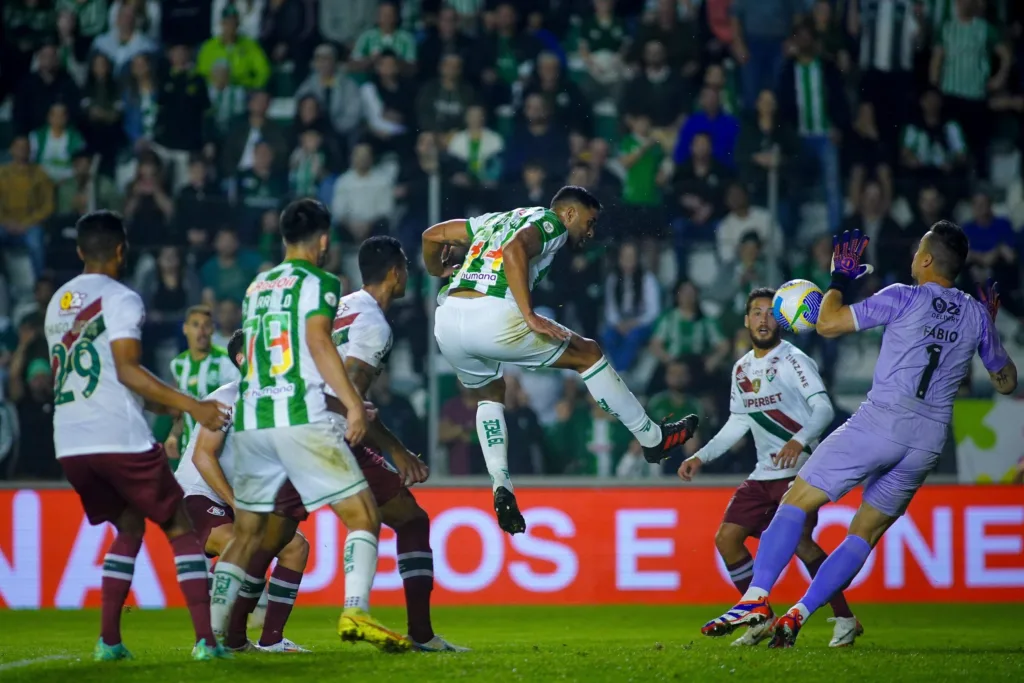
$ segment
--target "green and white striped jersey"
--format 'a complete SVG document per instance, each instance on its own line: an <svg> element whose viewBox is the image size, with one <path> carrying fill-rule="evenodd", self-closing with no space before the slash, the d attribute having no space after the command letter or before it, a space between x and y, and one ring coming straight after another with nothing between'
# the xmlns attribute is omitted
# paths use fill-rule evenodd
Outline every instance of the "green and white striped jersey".
<svg viewBox="0 0 1024 683"><path fill-rule="evenodd" d="M231 361L226 349L213 345L208 355L202 360L195 360L187 349L170 362L170 367L175 383L179 390L198 399L204 399L213 391L224 384L239 379L239 372ZM183 429L180 441L181 453L186 448L195 429L195 420L186 413L183 417Z"/></svg>
<svg viewBox="0 0 1024 683"><path fill-rule="evenodd" d="M801 136L823 136L829 133L831 125L828 109L828 96L822 63L818 58L806 64L795 63L796 98L798 118L798 131Z"/></svg>
<svg viewBox="0 0 1024 683"><path fill-rule="evenodd" d="M1001 39L996 28L983 19L976 17L964 22L954 18L942 25L939 39L944 50L941 78L941 90L945 95L974 100L984 100L987 95L987 82L991 73L991 52Z"/></svg>
<svg viewBox="0 0 1024 683"><path fill-rule="evenodd" d="M248 288L243 303L243 329L245 337L245 354L239 400L235 411L234 430L239 431L295 426L324 421L328 418L324 394L324 382L310 354L306 336L306 322L310 317L322 315L333 321L339 301L341 283L336 277L303 260L288 260L255 278Z"/></svg>
<svg viewBox="0 0 1024 683"><path fill-rule="evenodd" d="M448 291L459 289L470 289L492 296L513 300L503 268L503 248L520 228L529 225L536 225L540 232L542 243L542 252L529 262L528 284L531 290L547 273L556 252L566 243L568 236L567 230L553 211L542 207L530 207L499 213L491 213L467 220L466 226L471 239L471 245L461 269L453 276Z"/></svg>

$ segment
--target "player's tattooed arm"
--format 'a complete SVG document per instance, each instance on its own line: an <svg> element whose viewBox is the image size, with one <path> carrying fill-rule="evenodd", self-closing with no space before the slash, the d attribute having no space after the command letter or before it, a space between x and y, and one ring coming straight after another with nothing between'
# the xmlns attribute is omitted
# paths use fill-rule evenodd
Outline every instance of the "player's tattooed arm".
<svg viewBox="0 0 1024 683"><path fill-rule="evenodd" d="M1012 360L1008 360L1005 366L998 371L993 373L989 373L992 383L998 393L1008 395L1014 393L1017 388L1017 369Z"/></svg>
<svg viewBox="0 0 1024 683"><path fill-rule="evenodd" d="M843 305L843 298L841 293L834 289L829 289L824 295L819 312L816 330L819 335L826 338L832 338L857 331L854 315L850 307Z"/></svg>
<svg viewBox="0 0 1024 683"><path fill-rule="evenodd" d="M468 246L471 241L466 219L454 219L431 226L422 234L422 250L424 262L428 273L434 277L442 277L445 271L444 254L447 246Z"/></svg>
<svg viewBox="0 0 1024 683"><path fill-rule="evenodd" d="M196 440L195 449L193 453L193 463L204 480L222 500L233 508L235 504L233 491L219 463L218 457L223 446L226 436L225 431L212 431L199 427L194 436Z"/></svg>

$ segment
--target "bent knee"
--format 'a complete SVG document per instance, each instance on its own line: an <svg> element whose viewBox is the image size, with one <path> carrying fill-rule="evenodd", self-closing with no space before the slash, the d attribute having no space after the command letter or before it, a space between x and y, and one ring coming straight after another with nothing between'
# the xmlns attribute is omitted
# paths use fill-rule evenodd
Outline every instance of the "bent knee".
<svg viewBox="0 0 1024 683"><path fill-rule="evenodd" d="M736 554L744 548L744 542L747 536L746 531L741 527L731 524L722 524L718 529L715 536L715 546L723 557L731 556Z"/></svg>
<svg viewBox="0 0 1024 683"><path fill-rule="evenodd" d="M308 541L301 532L296 531L293 537L281 552L278 559L287 566L294 567L298 570L304 569L308 560L310 548Z"/></svg>

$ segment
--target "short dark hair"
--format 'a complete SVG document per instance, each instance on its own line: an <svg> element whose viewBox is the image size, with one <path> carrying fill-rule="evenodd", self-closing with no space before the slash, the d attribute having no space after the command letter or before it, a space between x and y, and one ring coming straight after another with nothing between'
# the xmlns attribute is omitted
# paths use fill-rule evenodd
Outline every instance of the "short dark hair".
<svg viewBox="0 0 1024 683"><path fill-rule="evenodd" d="M212 319L213 316L212 309L206 305L200 304L189 307L186 311L184 320L187 322L191 317L193 315L204 315Z"/></svg>
<svg viewBox="0 0 1024 683"><path fill-rule="evenodd" d="M243 352L244 345L245 341L244 337L244 333L242 329L238 329L231 336L227 345L227 350L231 361L235 366L240 368L240 364L236 361L237 355Z"/></svg>
<svg viewBox="0 0 1024 683"><path fill-rule="evenodd" d="M928 232L931 236L928 242L928 253L932 256L936 271L941 275L952 281L959 276L966 262L969 250L968 238L960 226L950 221L940 220L933 225Z"/></svg>
<svg viewBox="0 0 1024 683"><path fill-rule="evenodd" d="M399 267L406 262L406 257L402 249L401 243L394 237L381 235L372 237L364 241L358 250L358 263L361 276L364 285L372 285L382 283L392 268Z"/></svg>
<svg viewBox="0 0 1024 683"><path fill-rule="evenodd" d="M319 233L329 231L331 224L331 216L327 208L319 201L309 198L303 198L289 203L281 213L280 224L281 235L286 243L295 244L305 242Z"/></svg>
<svg viewBox="0 0 1024 683"><path fill-rule="evenodd" d="M593 194L583 187L577 186L564 186L553 196L550 206L554 209L558 204L567 203L578 203L585 207L600 212L603 208L601 202Z"/></svg>
<svg viewBox="0 0 1024 683"><path fill-rule="evenodd" d="M96 262L105 262L114 258L117 247L126 243L127 239L124 219L121 214L108 210L96 210L88 213L79 218L75 225L77 232L77 246L85 260Z"/></svg>
<svg viewBox="0 0 1024 683"><path fill-rule="evenodd" d="M764 298L766 298L773 301L777 290L767 287L760 287L752 290L748 295L745 307L745 313L749 315L750 308L754 300Z"/></svg>

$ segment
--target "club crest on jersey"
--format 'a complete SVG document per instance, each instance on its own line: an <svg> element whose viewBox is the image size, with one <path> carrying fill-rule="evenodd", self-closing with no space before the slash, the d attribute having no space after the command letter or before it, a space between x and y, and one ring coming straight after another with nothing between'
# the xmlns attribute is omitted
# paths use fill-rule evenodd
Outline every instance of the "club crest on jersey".
<svg viewBox="0 0 1024 683"><path fill-rule="evenodd" d="M759 378L753 380L752 385L753 391L754 393L758 393L761 387L761 379Z"/></svg>
<svg viewBox="0 0 1024 683"><path fill-rule="evenodd" d="M773 366L768 367L765 372L765 377L769 383L773 381L777 374L777 369Z"/></svg>
<svg viewBox="0 0 1024 683"><path fill-rule="evenodd" d="M68 290L63 293L59 301L59 315L76 314L82 308L85 296L83 293Z"/></svg>

